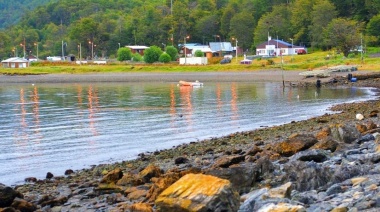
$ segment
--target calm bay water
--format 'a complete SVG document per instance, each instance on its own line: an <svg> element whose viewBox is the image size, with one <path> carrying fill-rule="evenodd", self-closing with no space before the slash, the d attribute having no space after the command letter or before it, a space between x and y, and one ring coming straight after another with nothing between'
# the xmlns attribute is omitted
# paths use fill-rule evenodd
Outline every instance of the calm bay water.
<svg viewBox="0 0 380 212"><path fill-rule="evenodd" d="M133 159L138 153L168 148L184 143L215 137L223 136L234 132L251 130L264 126L276 125L308 118L326 113L329 106L339 103L370 99L374 97L370 89L350 88L321 89L311 88L282 88L282 83L242 83L208 83L202 88L179 87L175 84L165 83L129 83L119 84L115 83L99 84L49 84L31 85L22 84L0 85L0 182L8 185L22 183L24 178L32 176L43 179L48 171L56 175L62 175L66 169L78 169L87 168L91 165Z"/></svg>

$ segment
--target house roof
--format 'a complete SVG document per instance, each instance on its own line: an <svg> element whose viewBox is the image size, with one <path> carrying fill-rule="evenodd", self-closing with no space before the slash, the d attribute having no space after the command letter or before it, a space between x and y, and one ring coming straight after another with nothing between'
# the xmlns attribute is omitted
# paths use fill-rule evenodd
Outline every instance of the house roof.
<svg viewBox="0 0 380 212"><path fill-rule="evenodd" d="M135 45L133 46L125 46L131 49L146 49L150 47L144 46Z"/></svg>
<svg viewBox="0 0 380 212"><path fill-rule="evenodd" d="M210 42L209 45L212 51L216 52L219 51L233 51L233 50L232 46L230 42Z"/></svg>
<svg viewBox="0 0 380 212"><path fill-rule="evenodd" d="M292 46L292 44L284 41L275 39L270 39L272 40L266 41L256 46L256 49L265 49L267 45L272 45L276 46L276 48L303 48L305 47L293 45L293 47Z"/></svg>
<svg viewBox="0 0 380 212"><path fill-rule="evenodd" d="M2 63L15 62L21 63L22 62L29 62L29 61L23 58L15 57L11 57L13 58L9 58L7 59L2 61Z"/></svg>
<svg viewBox="0 0 380 212"><path fill-rule="evenodd" d="M209 46L187 46L186 44L186 48L193 51L194 52L198 50L202 51L203 52L213 52Z"/></svg>

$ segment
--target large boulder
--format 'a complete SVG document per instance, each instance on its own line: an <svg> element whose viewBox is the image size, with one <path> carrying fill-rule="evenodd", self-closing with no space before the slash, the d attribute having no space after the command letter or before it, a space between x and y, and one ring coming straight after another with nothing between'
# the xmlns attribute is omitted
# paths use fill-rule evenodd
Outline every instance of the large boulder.
<svg viewBox="0 0 380 212"><path fill-rule="evenodd" d="M156 177L160 177L162 173L161 169L158 167L154 165L149 165L143 170L139 173L139 178L141 179L142 183L149 183L151 179L151 178Z"/></svg>
<svg viewBox="0 0 380 212"><path fill-rule="evenodd" d="M295 134L287 139L287 140L280 142L274 145L273 150L282 156L284 156L288 157L293 155L300 151L306 150L318 142L318 140L313 135L305 134Z"/></svg>
<svg viewBox="0 0 380 212"><path fill-rule="evenodd" d="M235 166L230 168L216 169L210 169L205 171L205 174L215 176L219 178L225 179L230 181L234 189L240 193L244 193L249 192L251 188L258 179L257 179L261 173L260 167L258 166L253 166L255 165L250 166L246 165L247 166Z"/></svg>
<svg viewBox="0 0 380 212"><path fill-rule="evenodd" d="M123 172L118 168L115 169L110 172L105 176L103 178L101 181L101 183L109 184L110 183L115 183L123 177Z"/></svg>
<svg viewBox="0 0 380 212"><path fill-rule="evenodd" d="M334 126L331 126L331 133L334 138L341 142L347 143L349 144L353 142L361 136L361 134L357 128L355 127L357 126L353 126L346 124L347 125L338 124Z"/></svg>
<svg viewBox="0 0 380 212"><path fill-rule="evenodd" d="M16 197L23 198L22 194L16 191L10 187L3 185L5 184L0 184L0 208L8 207L11 206L11 205L13 201Z"/></svg>
<svg viewBox="0 0 380 212"><path fill-rule="evenodd" d="M17 198L13 201L12 206L12 207L20 211L25 212L32 212L37 210L37 206L32 203L26 201L26 200L18 198Z"/></svg>
<svg viewBox="0 0 380 212"><path fill-rule="evenodd" d="M161 193L155 201L158 211L173 212L183 211L181 212L190 211L204 212L211 211L219 211L234 212L239 210L239 202L240 196L236 191L232 189L231 183L227 180L221 179L213 176L200 174L187 174Z"/></svg>

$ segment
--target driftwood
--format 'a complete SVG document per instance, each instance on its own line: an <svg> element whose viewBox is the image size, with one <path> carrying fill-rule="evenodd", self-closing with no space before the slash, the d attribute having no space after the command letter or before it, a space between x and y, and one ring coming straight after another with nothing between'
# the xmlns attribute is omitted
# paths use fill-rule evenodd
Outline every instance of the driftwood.
<svg viewBox="0 0 380 212"><path fill-rule="evenodd" d="M356 74L352 76L356 78L359 80L371 79L376 78L380 78L380 73L371 73L367 74Z"/></svg>

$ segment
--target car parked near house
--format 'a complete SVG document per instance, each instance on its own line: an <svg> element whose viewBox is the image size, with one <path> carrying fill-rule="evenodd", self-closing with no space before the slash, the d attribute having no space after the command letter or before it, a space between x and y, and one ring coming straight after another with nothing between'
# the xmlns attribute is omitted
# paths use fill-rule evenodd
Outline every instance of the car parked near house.
<svg viewBox="0 0 380 212"><path fill-rule="evenodd" d="M306 50L304 49L299 49L297 52L298 55L307 54Z"/></svg>
<svg viewBox="0 0 380 212"><path fill-rule="evenodd" d="M231 59L227 58L223 58L220 62L220 64L224 64L231 63Z"/></svg>

